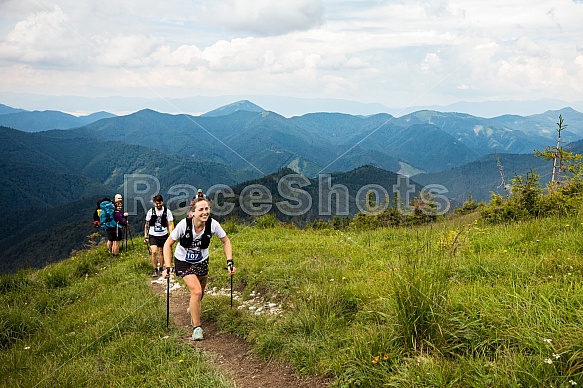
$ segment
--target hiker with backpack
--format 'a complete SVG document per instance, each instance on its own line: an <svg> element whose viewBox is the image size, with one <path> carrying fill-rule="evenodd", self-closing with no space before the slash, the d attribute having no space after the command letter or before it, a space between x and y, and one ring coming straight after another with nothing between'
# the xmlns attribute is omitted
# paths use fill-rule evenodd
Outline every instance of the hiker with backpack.
<svg viewBox="0 0 583 388"><path fill-rule="evenodd" d="M93 214L93 227L106 231L108 240L107 243L108 251L114 256L119 254L119 246L120 242L123 238L123 233L122 229L128 224L127 219L128 213L122 214L121 210L122 206L121 200L117 202L112 202L110 198L106 197L97 202L97 208ZM121 195L117 194L116 198Z"/></svg>
<svg viewBox="0 0 583 388"><path fill-rule="evenodd" d="M197 192L197 193L193 198L193 199L198 198L209 199L206 194L205 195L202 189L198 189Z"/></svg>
<svg viewBox="0 0 583 388"><path fill-rule="evenodd" d="M192 336L192 340L203 340L203 331L201 325L201 303L206 285L209 269L209 246L212 235L216 235L222 242L226 258L227 268L230 276L234 275L236 269L233 264L231 242L219 223L210 216L210 205L207 199L201 198L194 198L191 203L188 216L179 222L169 236L163 248L165 269L163 273L164 278L169 278L172 261L172 247L177 240L179 243L175 250L174 256L175 272L178 276L182 277L190 292L189 306L187 310L194 328Z"/></svg>
<svg viewBox="0 0 583 388"><path fill-rule="evenodd" d="M122 214L122 202L120 201L110 205L114 206L113 207L113 213L111 216L114 222L106 222L106 226L105 226L108 237L108 241L107 244L109 252L114 256L117 256L119 253L120 241L124 240L123 239L123 229L128 223L126 218L128 213ZM110 212L111 210L109 205L106 205L107 209L102 208L102 215L105 211L108 218L111 214Z"/></svg>
<svg viewBox="0 0 583 388"><path fill-rule="evenodd" d="M170 233L174 228L174 224L173 215L170 209L165 206L162 195L158 194L151 198L155 206L147 211L145 219L144 236L145 243L150 247L152 265L154 269L152 277L157 277L161 275L163 270L161 263L163 263L163 247Z"/></svg>
<svg viewBox="0 0 583 388"><path fill-rule="evenodd" d="M96 208L93 214L93 226L96 230L97 229L101 227L100 215L101 211L101 203L105 201L108 202L112 202L110 198L109 197L105 197L99 200L98 200L96 204Z"/></svg>

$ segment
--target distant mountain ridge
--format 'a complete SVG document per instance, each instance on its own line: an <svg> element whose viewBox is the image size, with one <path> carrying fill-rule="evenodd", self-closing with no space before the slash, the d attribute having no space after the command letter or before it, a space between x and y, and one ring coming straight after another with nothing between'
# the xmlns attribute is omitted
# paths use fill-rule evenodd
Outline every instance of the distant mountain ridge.
<svg viewBox="0 0 583 388"><path fill-rule="evenodd" d="M488 119L465 114L421 111L397 118L386 113L363 117L337 113L315 113L289 118L267 111L246 100L206 115L197 116L164 114L148 109L128 115L99 120L88 125L66 131L54 136L81 136L89 138L106 138L126 143L156 148L165 153L189 156L226 164L238 169L252 170L263 175L275 172L281 168L289 167L306 176L312 176L320 172L349 171L367 163L391 171L398 171L400 162L422 171L434 172L466 164L492 152L509 153L531 153L556 141L556 122L560 113L569 125L562 138L568 143L583 138L583 114L569 108L529 117L505 116Z"/></svg>
<svg viewBox="0 0 583 388"><path fill-rule="evenodd" d="M132 97L114 96L92 97L66 95L54 96L29 93L0 92L0 100L8 105L29 110L54 110L68 112L90 112L98 109L122 115L147 108L172 114L180 114L198 115L241 100L249 100L269 111L276 112L286 117L300 116L308 113L323 112L336 112L364 116L383 113L399 116L422 110L464 113L479 117L496 117L509 114L513 115L528 116L551 110L558 110L568 107L583 112L583 99L576 101L569 101L554 99L518 100L496 101L463 101L438 105L411 105L404 101L399 106L389 106L379 102L367 102L345 99L253 94L239 95L218 95L212 96L198 95L186 97Z"/></svg>
<svg viewBox="0 0 583 388"><path fill-rule="evenodd" d="M0 112L0 126L3 126L28 132L37 132L54 129L68 129L83 126L105 118L117 117L109 112L96 112L89 115L79 117L58 111L33 111L15 110L11 112L4 108L4 113Z"/></svg>
<svg viewBox="0 0 583 388"><path fill-rule="evenodd" d="M223 106L203 114L200 116L207 117L214 117L228 115L238 111L257 112L263 112L266 110L259 106L247 100L243 100L234 103Z"/></svg>
<svg viewBox="0 0 583 388"><path fill-rule="evenodd" d="M13 108L9 106L2 104L0 104L0 115L16 113L23 112L26 110L22 109Z"/></svg>
<svg viewBox="0 0 583 388"><path fill-rule="evenodd" d="M83 119L92 123L62 131L51 131L51 136L105 139L157 149L164 153L181 155L223 164L262 175L272 173L282 168L291 168L302 175L313 176L321 172L348 171L367 164L391 171L417 171L433 173L469 163L492 152L507 153L531 153L536 149L542 149L556 141L556 122L561 114L569 127L562 133L564 142L572 142L583 138L583 114L570 108L527 117L508 115L488 119L454 112L419 111L399 117L383 114L360 116L337 113L315 113L289 118L267 111L246 99L206 113L200 116L164 114L148 108L128 115L108 117L107 112L74 119L77 124ZM26 117L45 126L58 127L63 118L72 116L57 112L12 112L0 118Z"/></svg>

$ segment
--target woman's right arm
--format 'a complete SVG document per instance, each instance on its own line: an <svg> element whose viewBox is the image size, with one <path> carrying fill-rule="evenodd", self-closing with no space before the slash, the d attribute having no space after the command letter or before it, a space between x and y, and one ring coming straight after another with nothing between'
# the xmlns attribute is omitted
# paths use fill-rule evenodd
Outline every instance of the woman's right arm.
<svg viewBox="0 0 583 388"><path fill-rule="evenodd" d="M171 239L173 238L169 236L164 245L163 250L164 263L165 267L171 267L172 261L172 247L175 242L175 240Z"/></svg>

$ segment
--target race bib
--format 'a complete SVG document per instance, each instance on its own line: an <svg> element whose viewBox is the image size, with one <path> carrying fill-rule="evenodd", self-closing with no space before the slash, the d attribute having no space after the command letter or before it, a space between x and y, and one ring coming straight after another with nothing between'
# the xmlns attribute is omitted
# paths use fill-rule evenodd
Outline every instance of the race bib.
<svg viewBox="0 0 583 388"><path fill-rule="evenodd" d="M199 251L191 250L187 250L186 255L186 261L191 263L195 263L201 261L203 258L202 253Z"/></svg>

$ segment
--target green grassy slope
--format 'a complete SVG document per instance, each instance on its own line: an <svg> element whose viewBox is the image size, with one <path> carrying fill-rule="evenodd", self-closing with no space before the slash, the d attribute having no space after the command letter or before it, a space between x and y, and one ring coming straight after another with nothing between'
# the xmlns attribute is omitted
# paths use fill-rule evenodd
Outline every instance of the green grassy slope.
<svg viewBox="0 0 583 388"><path fill-rule="evenodd" d="M233 244L236 267L235 286L248 299L252 293L284 307L280 315L258 315L247 309L230 309L227 296L208 296L203 304L203 319L213 319L224 329L245 337L263 358L289 360L300 373L333 376L337 387L415 386L419 387L568 386L583 384L583 263L583 225L579 211L567 217L544 219L505 225L481 225L474 213L420 228L384 228L371 231L301 230L285 225L258 222L253 228L229 222L224 224ZM151 386L168 385L191 378L206 379L208 386L225 386L224 382L179 340L180 334L173 329L166 340L164 301L150 291L146 260L133 251L111 262L102 246L36 272L21 272L0 277L2 343L0 386L86 386L143 384L152 378ZM211 247L211 273L208 287L225 286L224 257L218 240Z"/></svg>

